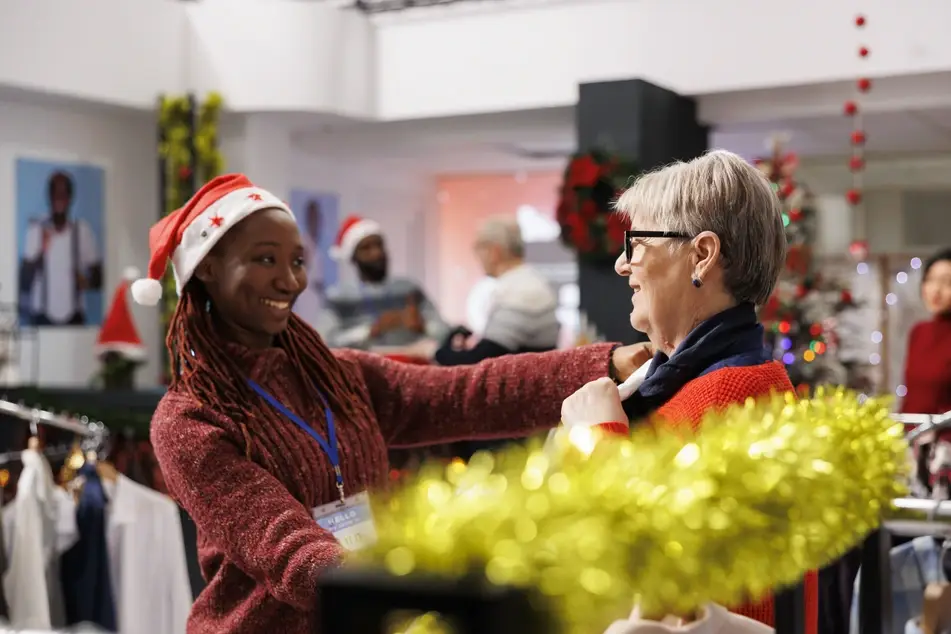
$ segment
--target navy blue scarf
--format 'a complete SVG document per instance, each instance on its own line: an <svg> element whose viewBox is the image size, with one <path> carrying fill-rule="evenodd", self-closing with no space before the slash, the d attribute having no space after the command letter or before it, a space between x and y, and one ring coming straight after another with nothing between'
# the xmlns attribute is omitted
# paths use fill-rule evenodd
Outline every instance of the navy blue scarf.
<svg viewBox="0 0 951 634"><path fill-rule="evenodd" d="M624 410L630 421L638 421L648 416L668 401L688 382L705 374L721 368L759 365L770 360L771 356L765 345L763 328L758 322L754 306L748 302L728 309L700 323L683 341L669 357L662 352L656 353L649 371L644 381L638 389L624 404Z"/></svg>

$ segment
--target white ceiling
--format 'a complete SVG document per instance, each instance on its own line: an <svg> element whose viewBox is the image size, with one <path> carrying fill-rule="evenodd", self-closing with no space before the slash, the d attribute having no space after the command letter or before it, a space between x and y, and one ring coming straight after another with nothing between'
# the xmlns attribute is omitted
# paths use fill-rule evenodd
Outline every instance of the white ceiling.
<svg viewBox="0 0 951 634"><path fill-rule="evenodd" d="M295 136L295 145L302 151L325 155L329 147L342 160L365 160L371 155L374 162L434 172L537 170L563 167L565 157L575 149L574 108L558 108L541 110L428 120L371 123L323 121L319 131L309 124L305 114L298 122L301 132ZM748 157L763 155L769 137L776 133L789 134L788 148L804 157L823 157L848 154L853 120L843 116L817 116L787 121L765 121L722 125L713 131L710 146L728 149ZM868 115L863 123L868 136L867 151L872 155L912 153L951 153L951 109L877 113Z"/></svg>

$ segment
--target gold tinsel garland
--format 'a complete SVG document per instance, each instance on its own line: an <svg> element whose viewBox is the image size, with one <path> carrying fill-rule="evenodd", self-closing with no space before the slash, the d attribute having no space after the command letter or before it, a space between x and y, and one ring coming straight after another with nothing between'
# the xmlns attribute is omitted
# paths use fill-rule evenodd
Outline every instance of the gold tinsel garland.
<svg viewBox="0 0 951 634"><path fill-rule="evenodd" d="M552 461L536 446L515 449L496 456L477 454L468 465L453 464L444 471L432 466L404 489L377 503L375 511L379 540L374 548L354 556L359 561L383 566L396 576L422 571L455 577L478 570L492 583L537 589L571 634L597 634L639 602L645 614L688 613L708 601L733 606L800 579L806 571L821 567L854 545L879 523L884 509L904 491L900 484L906 448L900 425L893 423L883 400L860 401L853 392L820 390L812 399L797 401L789 394L707 415L699 433L642 426L628 439L595 441L590 430L573 430L570 443L562 441L561 455ZM414 633L446 631L428 619L406 630Z"/></svg>
<svg viewBox="0 0 951 634"><path fill-rule="evenodd" d="M220 174L224 166L223 156L218 147L218 126L223 101L219 93L210 93L204 102L198 106L198 114L192 113L192 102L188 96L163 97L160 104L159 119L163 140L158 149L165 174L165 216L182 206L193 193L187 185L194 176L200 184ZM162 316L163 332L166 331L177 302L174 278L169 270L163 281L163 297ZM190 149L194 146L194 156Z"/></svg>

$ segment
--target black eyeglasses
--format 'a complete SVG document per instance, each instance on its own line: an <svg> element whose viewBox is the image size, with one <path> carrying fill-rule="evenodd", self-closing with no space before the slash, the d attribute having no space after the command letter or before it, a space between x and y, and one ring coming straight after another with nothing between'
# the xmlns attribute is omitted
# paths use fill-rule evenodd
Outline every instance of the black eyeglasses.
<svg viewBox="0 0 951 634"><path fill-rule="evenodd" d="M641 238L663 238L686 239L692 239L693 236L680 232L641 230L625 230L624 252L627 262L630 263L633 256L633 240Z"/></svg>

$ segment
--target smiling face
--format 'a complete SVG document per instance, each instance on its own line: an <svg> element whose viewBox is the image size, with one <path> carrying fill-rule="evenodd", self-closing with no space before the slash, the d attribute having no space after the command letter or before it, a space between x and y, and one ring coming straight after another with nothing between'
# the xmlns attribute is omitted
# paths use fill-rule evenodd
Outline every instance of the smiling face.
<svg viewBox="0 0 951 634"><path fill-rule="evenodd" d="M635 238L632 244L633 249L631 261L627 262L623 252L615 263L615 269L618 274L628 278L628 284L632 291L632 310L629 321L633 327L651 337L660 336L659 343L667 336L661 332L663 324L678 324L685 307L689 306L696 297L698 291L689 283L696 267L696 261L691 259L690 241L673 238ZM647 218L631 227L637 230L663 230Z"/></svg>
<svg viewBox="0 0 951 634"><path fill-rule="evenodd" d="M248 347L259 348L271 346L275 336L286 330L294 302L307 285L304 252L297 225L290 215L279 209L269 209L255 212L228 231L199 266L195 274L208 291L213 307L231 336Z"/></svg>

